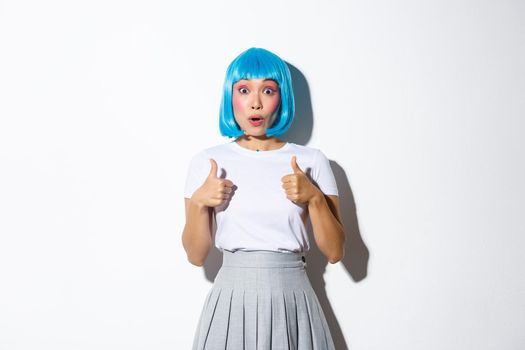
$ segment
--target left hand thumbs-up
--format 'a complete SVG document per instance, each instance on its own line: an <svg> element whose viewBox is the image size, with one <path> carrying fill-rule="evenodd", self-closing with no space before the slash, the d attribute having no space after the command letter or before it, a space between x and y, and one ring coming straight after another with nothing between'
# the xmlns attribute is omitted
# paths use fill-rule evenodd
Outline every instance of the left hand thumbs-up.
<svg viewBox="0 0 525 350"><path fill-rule="evenodd" d="M300 168L297 163L295 154L291 159L291 164L292 170L293 170L295 174L300 174L300 173L304 174L304 173Z"/></svg>
<svg viewBox="0 0 525 350"><path fill-rule="evenodd" d="M288 199L295 203L308 203L310 199L319 194L320 190L314 185L311 182L303 171L297 163L297 157L292 155L291 162L291 167L294 173L286 175L282 177L282 186L286 193Z"/></svg>

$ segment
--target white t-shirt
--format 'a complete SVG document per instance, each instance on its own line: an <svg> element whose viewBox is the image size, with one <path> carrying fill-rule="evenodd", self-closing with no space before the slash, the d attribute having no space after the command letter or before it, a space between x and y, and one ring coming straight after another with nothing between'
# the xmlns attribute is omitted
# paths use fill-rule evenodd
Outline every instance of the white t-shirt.
<svg viewBox="0 0 525 350"><path fill-rule="evenodd" d="M210 157L217 162L217 176L231 180L235 186L233 195L221 205L214 208L217 227L215 237L215 246L221 251L250 250L266 250L282 252L304 252L310 249L304 221L306 217L307 205L295 203L288 199L281 180L283 176L293 173L291 158L295 154L298 166L325 195L338 195L337 185L327 157L318 149L288 142L279 149L266 151L254 151L243 147L234 141L208 148L194 155L190 162L185 185L184 194L185 198L191 198L193 192L203 184L211 169Z"/></svg>

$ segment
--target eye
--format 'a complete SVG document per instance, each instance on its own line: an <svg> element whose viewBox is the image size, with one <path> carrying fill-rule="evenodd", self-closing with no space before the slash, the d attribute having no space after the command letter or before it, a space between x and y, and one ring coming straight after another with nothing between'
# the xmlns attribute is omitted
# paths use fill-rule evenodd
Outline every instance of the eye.
<svg viewBox="0 0 525 350"><path fill-rule="evenodd" d="M245 87L240 87L238 90L241 94L245 94L249 92L247 88Z"/></svg>
<svg viewBox="0 0 525 350"><path fill-rule="evenodd" d="M266 87L263 91L264 94L268 94L270 95L275 93L277 91L272 88L267 87L267 89Z"/></svg>

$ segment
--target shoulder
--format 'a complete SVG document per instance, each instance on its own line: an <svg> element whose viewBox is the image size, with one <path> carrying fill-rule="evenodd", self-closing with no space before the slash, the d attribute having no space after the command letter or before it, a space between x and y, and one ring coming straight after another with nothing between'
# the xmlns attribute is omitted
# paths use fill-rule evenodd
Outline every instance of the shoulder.
<svg viewBox="0 0 525 350"><path fill-rule="evenodd" d="M294 143L290 143L290 150L293 152L308 155L314 155L321 150L318 150L320 149L314 147L296 144Z"/></svg>
<svg viewBox="0 0 525 350"><path fill-rule="evenodd" d="M199 159L208 158L227 153L231 150L231 146L229 142L217 145L208 147L201 150L193 154L192 159Z"/></svg>
<svg viewBox="0 0 525 350"><path fill-rule="evenodd" d="M314 162L321 160L327 157L325 155L319 148L309 146L294 144L296 143L291 143L291 147L290 151L295 154L299 156L307 157L309 159Z"/></svg>
<svg viewBox="0 0 525 350"><path fill-rule="evenodd" d="M211 156L216 155L220 155L228 153L231 153L232 147L232 142L230 141L228 142L222 143L217 145L206 148L200 152L202 152Z"/></svg>

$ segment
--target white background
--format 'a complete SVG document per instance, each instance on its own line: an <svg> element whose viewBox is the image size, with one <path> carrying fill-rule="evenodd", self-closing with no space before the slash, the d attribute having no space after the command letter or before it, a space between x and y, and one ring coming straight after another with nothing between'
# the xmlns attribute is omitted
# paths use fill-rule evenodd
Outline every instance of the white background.
<svg viewBox="0 0 525 350"><path fill-rule="evenodd" d="M259 2L237 1L0 1L0 349L112 349L189 349L202 304L217 270L218 256L212 252L204 268L189 264L180 241L184 224L183 187L189 158L197 151L230 140L220 136L217 119L225 68L236 55L250 47L264 47L278 54L293 67L299 111L287 140L321 149L331 160L340 191L348 244L344 261L331 266L313 250L309 262L311 279L325 310L338 350L525 349L525 232L524 215L525 2L519 1L271 1Z"/></svg>

